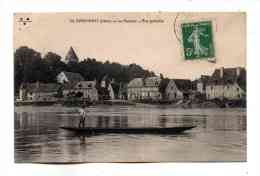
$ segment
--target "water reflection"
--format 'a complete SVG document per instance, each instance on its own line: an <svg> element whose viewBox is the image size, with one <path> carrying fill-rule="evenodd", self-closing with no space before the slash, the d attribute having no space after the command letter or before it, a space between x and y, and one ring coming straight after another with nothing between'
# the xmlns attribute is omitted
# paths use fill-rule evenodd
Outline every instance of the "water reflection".
<svg viewBox="0 0 260 176"><path fill-rule="evenodd" d="M167 118L163 116L162 118L161 116L158 118L159 122L159 126L163 128L167 127L166 126L167 120Z"/></svg>
<svg viewBox="0 0 260 176"><path fill-rule="evenodd" d="M76 135L60 129L57 127L66 125L73 126L77 126L79 117L72 109L59 107L59 109L51 108L44 111L34 111L33 108L29 109L16 109L14 122L15 130L15 161L18 162L117 162L156 161L242 161L246 160L246 116L245 111L240 109L222 110L182 110L166 108L152 108L126 107L97 107L90 108L90 112L86 122L86 126L94 127L107 128L111 127L118 128L145 127L159 127L163 128L177 126L196 125L197 128L179 135L150 135L108 134L81 136Z"/></svg>

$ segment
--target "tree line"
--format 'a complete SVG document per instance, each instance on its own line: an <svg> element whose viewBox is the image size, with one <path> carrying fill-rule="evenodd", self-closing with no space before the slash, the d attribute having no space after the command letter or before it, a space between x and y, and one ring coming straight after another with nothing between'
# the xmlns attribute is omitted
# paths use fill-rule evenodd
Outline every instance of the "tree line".
<svg viewBox="0 0 260 176"><path fill-rule="evenodd" d="M53 52L49 52L43 56L40 52L26 46L22 46L14 51L14 73L15 93L18 93L19 88L22 83L32 83L38 81L44 83L56 83L56 76L62 71L66 71L71 72L80 73L86 81L95 79L99 81L106 75L111 78L113 78L115 82L120 83L126 84L131 80L138 77L144 77L155 76L154 72L144 69L141 66L134 63L129 65L122 65L118 63L114 62L109 62L108 60L104 62L98 61L94 58L86 58L79 62L78 63L74 62L64 63L61 56Z"/></svg>

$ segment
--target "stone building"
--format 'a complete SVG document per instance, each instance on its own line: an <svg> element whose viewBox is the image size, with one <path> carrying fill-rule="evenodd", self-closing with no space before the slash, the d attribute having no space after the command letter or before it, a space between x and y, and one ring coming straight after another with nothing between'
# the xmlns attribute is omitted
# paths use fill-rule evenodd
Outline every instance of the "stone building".
<svg viewBox="0 0 260 176"><path fill-rule="evenodd" d="M83 99L91 101L98 101L98 92L96 88L96 81L80 81L74 84L67 84L63 85L63 94L65 98L71 96L76 97L80 99Z"/></svg>
<svg viewBox="0 0 260 176"><path fill-rule="evenodd" d="M129 82L129 83L127 86L127 96L129 100L142 100L149 99L156 100L160 100L162 96L159 90L159 86L161 81L161 78L159 77L148 77L146 78L136 78Z"/></svg>
<svg viewBox="0 0 260 176"><path fill-rule="evenodd" d="M79 59L76 53L72 47L71 46L66 56L64 62L65 60L65 63L73 62L77 63L79 60Z"/></svg>
<svg viewBox="0 0 260 176"><path fill-rule="evenodd" d="M191 81L187 79L171 79L168 84L165 91L166 99L170 101L175 101L179 100L188 99L191 92Z"/></svg>
<svg viewBox="0 0 260 176"><path fill-rule="evenodd" d="M223 68L216 69L213 73L209 80L209 81L206 86L206 98L209 99L216 99L214 98L222 99L227 98L225 99L233 100L244 99L246 96L246 71L245 69L240 67L234 68L227 68L221 67Z"/></svg>

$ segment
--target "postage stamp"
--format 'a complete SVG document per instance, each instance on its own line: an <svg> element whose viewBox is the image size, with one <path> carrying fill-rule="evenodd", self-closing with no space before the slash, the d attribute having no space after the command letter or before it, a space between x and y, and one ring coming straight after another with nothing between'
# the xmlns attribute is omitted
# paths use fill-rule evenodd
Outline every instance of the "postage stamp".
<svg viewBox="0 0 260 176"><path fill-rule="evenodd" d="M215 55L215 53L213 41L212 22L210 21L202 21L204 22L199 22L185 23L181 24L182 40L184 55L185 59L187 60L200 59L205 58L205 59L209 58L213 58Z"/></svg>

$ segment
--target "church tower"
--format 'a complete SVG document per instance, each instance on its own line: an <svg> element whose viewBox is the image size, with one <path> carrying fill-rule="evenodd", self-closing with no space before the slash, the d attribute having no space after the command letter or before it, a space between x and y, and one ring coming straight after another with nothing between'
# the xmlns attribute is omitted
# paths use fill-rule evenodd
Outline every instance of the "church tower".
<svg viewBox="0 0 260 176"><path fill-rule="evenodd" d="M65 58L65 63L72 62L76 62L76 64L79 60L79 59L76 54L73 48L71 46Z"/></svg>

